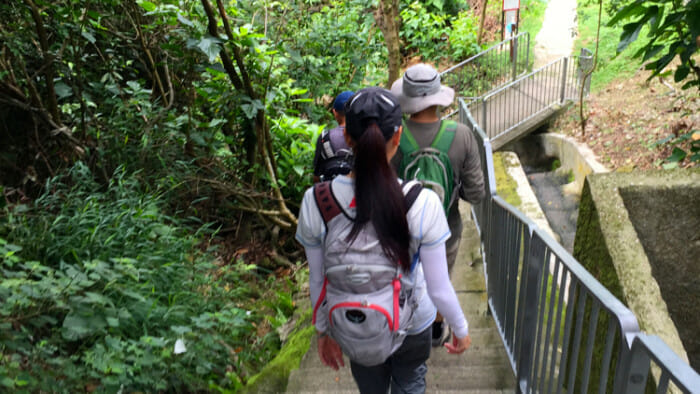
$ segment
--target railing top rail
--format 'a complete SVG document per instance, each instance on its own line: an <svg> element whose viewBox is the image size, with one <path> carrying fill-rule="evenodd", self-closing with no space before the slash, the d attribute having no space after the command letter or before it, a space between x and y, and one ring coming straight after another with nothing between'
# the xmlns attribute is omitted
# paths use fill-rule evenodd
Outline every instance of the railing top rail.
<svg viewBox="0 0 700 394"><path fill-rule="evenodd" d="M561 245L552 238L526 215L503 199L497 194L493 167L489 166L486 170L489 179L490 193L494 203L506 210L528 226L530 234L539 237L542 241L562 262L570 271L587 289L590 294L610 313L616 316L620 324L620 329L625 338L627 349L631 346L631 335L640 332L639 324L635 315L591 274ZM460 98L460 108L473 129L477 133L484 144L488 144L490 151L490 141L481 127L475 121L464 101Z"/></svg>
<svg viewBox="0 0 700 394"><path fill-rule="evenodd" d="M551 67L553 67L557 64L562 62L566 59L574 58L578 57L574 55L570 55L552 61L541 67L521 76L514 80L490 92L482 97L483 100L487 100L487 99L500 93L505 90L506 90L535 75L542 72Z"/></svg>
<svg viewBox="0 0 700 394"><path fill-rule="evenodd" d="M478 123L477 124L462 97L458 99L459 106L459 110L465 117L472 130L477 133L484 146L484 152L486 156L486 160L491 163L485 174L488 180L487 184L489 188L487 192L489 196L497 195L496 190L495 175L492 164L493 162L491 146L490 141L485 132Z"/></svg>
<svg viewBox="0 0 700 394"><path fill-rule="evenodd" d="M686 391L691 392L700 388L700 375L682 359L658 336L640 333L634 337L632 344L632 352L643 351L669 374L672 380L676 386Z"/></svg>
<svg viewBox="0 0 700 394"><path fill-rule="evenodd" d="M516 40L520 37L530 35L526 32L521 32L515 36L505 40L493 45L487 49L447 69L439 73L441 76L462 67L480 57L484 56L502 46L508 42Z"/></svg>

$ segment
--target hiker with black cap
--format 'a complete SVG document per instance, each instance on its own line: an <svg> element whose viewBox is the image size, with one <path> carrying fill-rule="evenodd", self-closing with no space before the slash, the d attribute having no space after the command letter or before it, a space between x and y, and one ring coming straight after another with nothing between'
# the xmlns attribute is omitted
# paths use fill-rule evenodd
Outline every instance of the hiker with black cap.
<svg viewBox="0 0 700 394"><path fill-rule="evenodd" d="M449 279L444 243L451 235L438 195L415 181L401 182L388 161L396 154L402 134L401 111L398 100L387 89L372 87L359 90L345 105L346 120L345 139L355 154L353 169L348 175L339 175L331 181L318 183L306 191L300 209L296 238L304 247L309 266L310 297L314 306L313 319L316 330L319 357L324 364L336 370L344 365L343 354L349 358L352 374L361 393L422 393L426 390L426 363L431 351L431 326L438 309L453 329L453 340L444 346L448 353L461 354L471 344L467 321Z"/></svg>
<svg viewBox="0 0 700 394"><path fill-rule="evenodd" d="M344 106L348 98L355 93L351 91L342 91L335 99L331 109L338 126L332 129L327 129L323 131L316 141L316 149L313 163L314 167L314 183L326 180L330 180L340 174L347 174L352 169L352 151L347 145L344 138L345 118Z"/></svg>
<svg viewBox="0 0 700 394"><path fill-rule="evenodd" d="M424 163L433 159L445 161L444 165L435 165L436 168L445 168L444 177L453 179L440 182L433 180L427 183L441 183L438 187L444 190L443 207L448 219L451 236L446 243L448 270L450 274L455 263L462 232L462 223L457 201L459 197L473 204L480 202L486 195L477 142L471 130L464 124L449 120L441 120L439 116L439 108L451 105L454 99L454 90L441 84L440 74L432 66L420 63L408 68L402 77L392 84L391 91L399 100L403 113L408 114L408 118L403 121L404 129L399 151L392 159L392 164L397 170L399 176L405 179L427 177L428 171L418 165L410 168L411 163L418 163L418 157ZM442 318L439 314L433 329L433 346L439 346L449 339L449 327L443 323Z"/></svg>

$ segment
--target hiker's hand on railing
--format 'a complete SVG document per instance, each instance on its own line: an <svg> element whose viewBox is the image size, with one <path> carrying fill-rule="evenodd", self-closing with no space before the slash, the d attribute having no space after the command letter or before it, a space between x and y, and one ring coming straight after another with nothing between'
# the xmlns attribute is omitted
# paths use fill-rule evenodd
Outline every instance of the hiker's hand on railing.
<svg viewBox="0 0 700 394"><path fill-rule="evenodd" d="M338 370L339 368L344 366L343 356L342 351L337 343L331 337L326 334L320 334L318 337L318 350L320 358L323 364L330 367L335 370Z"/></svg>
<svg viewBox="0 0 700 394"><path fill-rule="evenodd" d="M448 342L444 344L445 348L447 349L448 353L455 354L460 354L467 350L471 343L471 339L469 335L462 338L458 338L453 334L452 343Z"/></svg>

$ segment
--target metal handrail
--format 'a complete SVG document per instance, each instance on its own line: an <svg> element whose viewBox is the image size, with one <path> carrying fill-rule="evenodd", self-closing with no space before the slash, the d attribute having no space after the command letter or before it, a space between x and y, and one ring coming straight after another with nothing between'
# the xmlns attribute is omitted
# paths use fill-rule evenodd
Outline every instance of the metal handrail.
<svg viewBox="0 0 700 394"><path fill-rule="evenodd" d="M456 93L455 98L462 97L479 97L515 79L527 72L530 68L530 41L528 32L524 32L495 44L483 51L445 70L440 73L442 83L455 89ZM458 104L455 99L454 105L447 109L448 116L458 112Z"/></svg>
<svg viewBox="0 0 700 394"><path fill-rule="evenodd" d="M486 134L492 142L507 137L510 132L542 113L562 106L565 102L578 100L578 92L580 88L580 82L577 72L578 66L577 57L571 56L558 59L540 68L518 78L478 98L470 100L469 107Z"/></svg>
<svg viewBox="0 0 700 394"><path fill-rule="evenodd" d="M675 353L657 336L639 334L633 339L630 355L630 362L623 371L625 375L624 384L620 392L629 394L642 392L647 384L648 375L652 366L651 361L661 368L656 377L657 385L657 392L665 392L669 390L669 382L673 383L675 387L685 392L696 392L700 390L700 375Z"/></svg>
<svg viewBox="0 0 700 394"><path fill-rule="evenodd" d="M463 61L456 64L440 73L442 76L464 67L469 64L476 63L481 58L487 57L492 53L498 51L512 43L514 45L525 40L526 61L525 64L527 65L529 61L529 33L525 32L521 32L515 36L495 44L483 51Z"/></svg>
<svg viewBox="0 0 700 394"><path fill-rule="evenodd" d="M560 245L550 237L520 211L506 202L497 194L490 141L480 125L476 122L464 100L460 100L460 120L471 128L478 141L487 192L486 199L472 206L472 213L481 237L489 309L496 323L517 380L519 392L637 392L639 375L647 376L644 370L645 361L639 359L640 350L632 345L636 338L643 338L635 316ZM669 375L677 387L687 391L697 388L698 373L685 371L681 374L674 374L669 368L677 368L679 362L668 363L657 360L668 360L673 352L662 341L641 340L662 371L661 377L668 381ZM658 380L658 388L666 390L663 380Z"/></svg>

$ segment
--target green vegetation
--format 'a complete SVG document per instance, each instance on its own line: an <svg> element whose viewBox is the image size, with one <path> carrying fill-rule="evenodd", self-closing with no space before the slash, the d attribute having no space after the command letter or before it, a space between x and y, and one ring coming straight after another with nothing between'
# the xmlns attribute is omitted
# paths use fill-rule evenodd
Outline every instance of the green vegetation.
<svg viewBox="0 0 700 394"><path fill-rule="evenodd" d="M603 13L601 24L597 66L591 81L591 91L595 92L607 86L614 80L623 80L633 74L639 69L640 65L636 60L632 59L632 52L642 46L638 43L632 44L631 50L617 55L617 45L621 28L607 26L610 17ZM574 53L579 53L581 48L586 48L592 51L595 49L596 32L598 27L598 8L592 6L590 2L579 2L577 10L578 16L578 31L579 35L575 43Z"/></svg>
<svg viewBox="0 0 700 394"><path fill-rule="evenodd" d="M531 45L533 45L535 38L541 29L544 18L544 14L547 6L547 1L543 0L531 0L527 1L521 1L520 18L520 25L518 29L519 32L526 32L529 34L531 41Z"/></svg>
<svg viewBox="0 0 700 394"><path fill-rule="evenodd" d="M299 202L312 181L311 168L316 135L333 122L327 106L339 91L386 83L387 49L374 16L376 2L365 0L342 1L234 2L203 0L57 0L23 0L0 3L0 226L0 391L55 392L205 392L235 392L263 381L282 383L308 344L308 330L299 326L280 355L281 339L277 331L291 318L300 284L306 280L301 248L293 239ZM450 63L476 53L477 20L462 0L434 0L421 3L399 2L407 18L401 32L408 57L423 56L426 61Z"/></svg>
<svg viewBox="0 0 700 394"><path fill-rule="evenodd" d="M0 259L3 279L0 283L0 345L3 356L0 363L1 386L9 390L21 389L33 392L70 392L79 387L100 387L100 391L115 391L124 386L136 391L171 390L200 391L230 378L237 380L258 369L275 353L278 345L274 331L260 331L256 326L264 323L273 329L284 323L292 310L288 282L266 280L253 274L254 266L243 264L224 265L209 251L200 251L198 244L208 229L203 226L197 234L188 234L181 219L165 215L163 199L148 192L135 175L129 175L119 167L105 189L93 180L88 167L78 161L64 176L48 180L46 192L32 204L14 206L0 222ZM184 342L186 351L178 352L177 340ZM256 281L266 294L252 289ZM246 281L250 286L239 286Z"/></svg>
<svg viewBox="0 0 700 394"><path fill-rule="evenodd" d="M642 63L651 60L644 67L652 72L649 78L659 75L669 75L673 73L675 82L679 82L689 79L682 87L686 89L694 86L700 89L700 68L693 57L697 53L700 34L698 23L700 19L700 1L667 0L645 1L637 0L621 7L613 16L608 25L620 24L624 21L630 21L622 27L623 30L619 40L618 51L624 51L632 42L636 42L643 27L648 26L647 38L643 42L642 47L633 54L634 58L639 59ZM665 69L677 55L681 63L673 71Z"/></svg>
<svg viewBox="0 0 700 394"><path fill-rule="evenodd" d="M470 10L463 10L454 15L445 14L430 3L414 2L406 2L402 7L400 14L402 25L400 36L405 45L406 56L413 56L418 55L432 63L454 60L463 60L479 52L481 48L477 43L478 22L475 15Z"/></svg>

